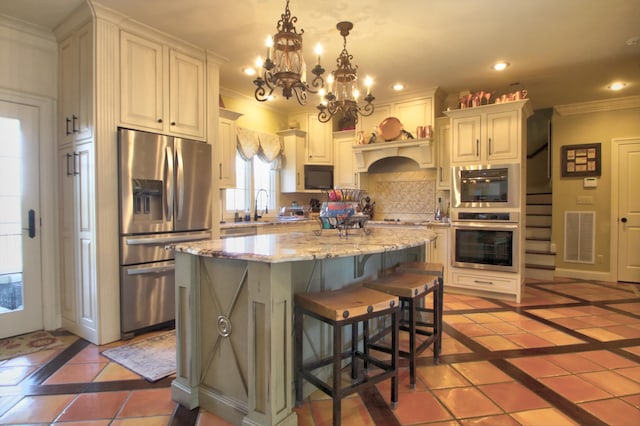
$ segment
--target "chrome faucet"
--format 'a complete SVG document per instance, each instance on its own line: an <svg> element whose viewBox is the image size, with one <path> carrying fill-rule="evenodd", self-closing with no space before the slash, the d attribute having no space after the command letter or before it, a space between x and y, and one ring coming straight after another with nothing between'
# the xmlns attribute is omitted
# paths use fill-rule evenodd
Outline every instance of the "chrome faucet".
<svg viewBox="0 0 640 426"><path fill-rule="evenodd" d="M258 215L258 204L259 196L261 192L264 192L266 199L265 203L264 214L268 214L268 192L264 189L259 189L256 193L255 206L254 221L258 221L262 216Z"/></svg>

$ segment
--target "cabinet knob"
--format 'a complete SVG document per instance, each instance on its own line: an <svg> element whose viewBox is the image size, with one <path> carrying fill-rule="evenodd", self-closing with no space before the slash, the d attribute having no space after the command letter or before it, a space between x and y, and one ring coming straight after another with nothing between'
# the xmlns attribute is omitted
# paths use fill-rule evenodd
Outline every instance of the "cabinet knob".
<svg viewBox="0 0 640 426"><path fill-rule="evenodd" d="M627 223L628 219L625 217L623 217L619 220L623 223Z"/></svg>
<svg viewBox="0 0 640 426"><path fill-rule="evenodd" d="M171 122L170 124L171 126L175 126L176 124L176 122Z"/></svg>
<svg viewBox="0 0 640 426"><path fill-rule="evenodd" d="M164 121L160 118L158 118L157 121L158 123L162 123Z"/></svg>

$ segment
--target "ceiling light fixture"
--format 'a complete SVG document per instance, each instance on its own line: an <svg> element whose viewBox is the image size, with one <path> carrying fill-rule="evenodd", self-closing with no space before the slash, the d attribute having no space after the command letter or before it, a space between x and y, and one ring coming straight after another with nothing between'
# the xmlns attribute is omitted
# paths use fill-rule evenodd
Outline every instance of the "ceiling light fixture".
<svg viewBox="0 0 640 426"><path fill-rule="evenodd" d="M493 69L497 71L501 71L507 68L510 64L508 62L504 62L500 61L502 62L498 62L493 65Z"/></svg>
<svg viewBox="0 0 640 426"><path fill-rule="evenodd" d="M302 40L303 29L298 33L294 25L297 21L297 16L292 16L289 7L289 0L287 0L285 10L276 26L278 31L273 37L269 36L267 40L267 58L259 69L258 78L253 81L256 86L255 97L258 101L264 102L268 100L276 88L282 88L282 94L287 100L294 95L301 106L306 103L307 93L317 93L324 85L324 81L321 75L325 72L320 63L320 55L317 56L318 61L312 72L315 76L310 85L306 80L306 66L303 55Z"/></svg>
<svg viewBox="0 0 640 426"><path fill-rule="evenodd" d="M615 82L611 84L607 87L611 90L616 91L623 89L626 85L626 83L622 82Z"/></svg>
<svg viewBox="0 0 640 426"><path fill-rule="evenodd" d="M393 85L393 90L398 91L402 91L404 89L404 85L401 83L397 83Z"/></svg>
<svg viewBox="0 0 640 426"><path fill-rule="evenodd" d="M371 115L374 111L374 106L372 103L375 98L371 94L372 79L369 77L365 77L365 86L367 90L367 94L364 98L365 104L361 106L357 103L360 95L357 85L357 65L352 66L351 61L354 57L347 51L346 44L346 38L354 27L351 22L344 21L337 24L337 28L343 38L343 49L336 61L337 67L327 78L328 91L322 97L321 102L317 107L319 110L318 118L320 122L327 123L336 113L340 112L342 116L341 120L348 122L357 123L358 115L367 116Z"/></svg>

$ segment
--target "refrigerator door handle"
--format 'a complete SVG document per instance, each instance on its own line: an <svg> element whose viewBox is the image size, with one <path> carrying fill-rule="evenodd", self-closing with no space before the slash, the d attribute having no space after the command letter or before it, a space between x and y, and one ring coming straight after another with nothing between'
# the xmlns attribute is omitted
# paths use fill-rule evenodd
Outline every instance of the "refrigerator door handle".
<svg viewBox="0 0 640 426"><path fill-rule="evenodd" d="M175 265L165 266L147 267L132 269L127 269L127 275L131 276L134 275L152 274L153 273L157 274L162 273L171 272L175 270Z"/></svg>
<svg viewBox="0 0 640 426"><path fill-rule="evenodd" d="M133 245L164 245L170 243L184 242L206 240L211 239L211 233L203 233L205 234L187 235L183 235L162 237L144 238L126 238L126 245L132 246Z"/></svg>
<svg viewBox="0 0 640 426"><path fill-rule="evenodd" d="M171 149L168 145L165 149L165 165L164 174L165 196L165 211L167 220L169 221L173 220L173 210L174 190L173 181L174 171L174 167L173 154Z"/></svg>
<svg viewBox="0 0 640 426"><path fill-rule="evenodd" d="M184 168L182 152L181 146L177 146L176 149L177 167L176 174L177 178L176 189L177 206L176 219L181 221L184 207Z"/></svg>

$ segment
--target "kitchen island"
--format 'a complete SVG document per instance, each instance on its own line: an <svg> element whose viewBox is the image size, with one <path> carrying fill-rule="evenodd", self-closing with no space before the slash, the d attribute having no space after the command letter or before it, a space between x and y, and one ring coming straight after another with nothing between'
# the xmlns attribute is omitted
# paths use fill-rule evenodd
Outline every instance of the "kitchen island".
<svg viewBox="0 0 640 426"><path fill-rule="evenodd" d="M425 259L428 244L433 235L430 231L387 229L373 229L368 233L353 229L347 237L339 237L336 230L327 230L320 235L309 232L298 232L240 237L176 245L176 301L177 371L172 386L172 398L190 409L200 406L235 424L254 425L297 425L297 416L294 412L292 314L293 295L298 292L331 290L377 277L381 272L401 262ZM305 325L305 352L322 356L330 349L329 328L315 324Z"/></svg>

